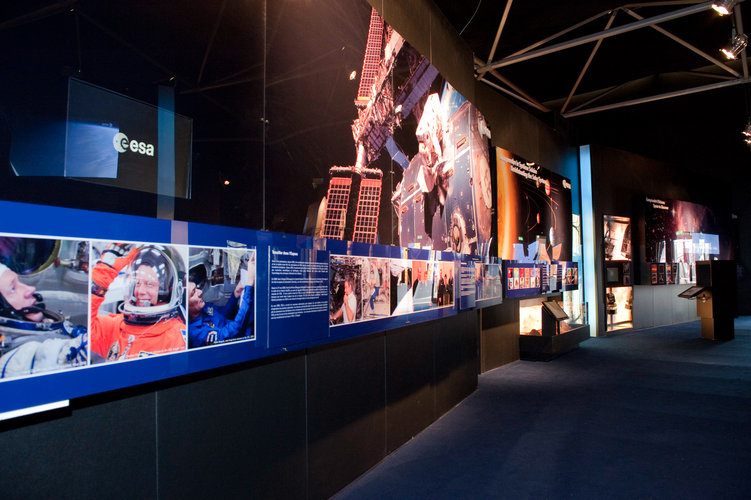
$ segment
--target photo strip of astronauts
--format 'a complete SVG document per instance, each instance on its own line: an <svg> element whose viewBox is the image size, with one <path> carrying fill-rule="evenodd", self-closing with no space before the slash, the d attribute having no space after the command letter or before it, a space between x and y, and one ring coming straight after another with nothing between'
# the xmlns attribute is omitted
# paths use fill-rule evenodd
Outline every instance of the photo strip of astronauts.
<svg viewBox="0 0 751 500"><path fill-rule="evenodd" d="M88 336L86 324L86 305L89 258L88 245L85 241L41 239L14 237L0 237L0 378L16 377L86 365L88 360L87 354Z"/></svg>
<svg viewBox="0 0 751 500"><path fill-rule="evenodd" d="M233 341L254 338L253 317L255 274L255 251L242 248L215 249L211 248L191 248L189 259L190 266L187 290L189 325L189 348L201 347Z"/></svg>
<svg viewBox="0 0 751 500"><path fill-rule="evenodd" d="M153 245L138 246L126 243L106 242L99 260L94 266L91 275L91 340L92 362L113 361L136 358L185 350L187 346L186 316L184 306L186 272L183 258L176 247Z"/></svg>

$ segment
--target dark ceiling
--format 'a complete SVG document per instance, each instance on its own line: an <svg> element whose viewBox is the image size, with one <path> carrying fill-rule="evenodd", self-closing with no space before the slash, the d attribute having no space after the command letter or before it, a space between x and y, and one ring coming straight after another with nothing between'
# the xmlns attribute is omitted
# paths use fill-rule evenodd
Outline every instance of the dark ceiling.
<svg viewBox="0 0 751 500"><path fill-rule="evenodd" d="M740 2L733 15L720 16L710 7L711 2L683 1L656 1L627 4L615 1L487 1L456 2L452 0L434 0L474 53L477 78L570 136L572 143L599 143L641 153L662 160L683 162L688 166L704 166L708 162L724 164L724 170L734 175L746 168L751 158L751 150L743 143L741 131L749 120L748 70L741 62L746 52L736 61L728 61L719 51L730 43L734 26L741 30L751 11L749 2ZM625 31L617 35L577 45L570 42L602 32L608 28ZM532 55L565 43L573 46L521 61L518 53ZM633 23L648 24L641 19L658 19L663 21L631 30ZM505 21L494 52L493 45L505 13ZM572 27L576 28L538 45L533 45ZM620 104L630 100L639 103L626 106ZM712 88L701 92L693 91L701 88Z"/></svg>
<svg viewBox="0 0 751 500"><path fill-rule="evenodd" d="M361 68L371 8L366 1L228 0L201 3L188 0L137 0L117 3L92 0L33 0L8 4L0 15L0 44L11 49L0 53L0 175L8 168L12 147L30 124L65 123L69 76L145 103L157 104L158 88L173 88L176 112L192 119L192 199L177 202L177 218L246 227L260 227L299 233L309 205L322 199L330 166L352 164L357 156L350 125L357 115L353 100L359 83L348 76ZM487 84L569 137L571 144L603 144L692 167L711 165L714 173L744 173L751 154L739 135L749 117L748 84L735 85L745 72L738 61L723 69L650 27L604 39L569 104L566 100L597 42L591 42L507 66L504 59L587 18L593 21L526 53L602 31L615 11L611 27L620 29L637 20L617 2L512 1L495 53L489 56L508 1L472 0L465 2L434 0L476 55L478 76L489 62L505 64L482 74ZM718 17L705 2L644 2L628 9L646 19L693 7L702 11L662 23L658 26L716 58L731 36L733 17ZM600 96L588 108L697 86L733 84L716 90L573 117L585 100ZM31 180L25 192L18 189L21 179L2 194L29 201L50 202ZM120 212L104 195L94 208L79 196L71 195L71 205ZM390 191L399 180L399 171L388 176ZM742 2L739 12L747 16L750 2Z"/></svg>

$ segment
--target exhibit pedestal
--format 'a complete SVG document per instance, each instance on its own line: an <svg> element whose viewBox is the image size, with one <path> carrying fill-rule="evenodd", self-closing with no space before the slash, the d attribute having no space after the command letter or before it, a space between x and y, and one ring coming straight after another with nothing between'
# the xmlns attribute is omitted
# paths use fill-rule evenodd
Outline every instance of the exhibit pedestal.
<svg viewBox="0 0 751 500"><path fill-rule="evenodd" d="M734 321L736 305L736 266L734 261L700 261L696 263L697 285L706 287L697 298L697 314L701 319L701 329L703 338L714 340L732 340L734 336Z"/></svg>
<svg viewBox="0 0 751 500"><path fill-rule="evenodd" d="M589 325L585 324L581 325L577 325L570 330L558 335L547 336L543 335L519 335L520 358L528 360L537 360L548 361L577 348L579 344L589 338Z"/></svg>

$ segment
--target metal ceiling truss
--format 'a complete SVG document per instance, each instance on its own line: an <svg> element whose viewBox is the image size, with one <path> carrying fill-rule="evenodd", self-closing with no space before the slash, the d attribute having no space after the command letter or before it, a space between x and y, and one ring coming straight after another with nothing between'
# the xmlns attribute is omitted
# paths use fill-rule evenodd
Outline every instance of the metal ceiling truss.
<svg viewBox="0 0 751 500"><path fill-rule="evenodd" d="M498 69L589 43L596 42L577 79L560 110L561 115L567 118L609 110L727 87L750 83L745 47L739 56L742 66L742 74L726 64L658 25L664 22L681 18L711 9L713 2L701 2L686 0L634 3L625 5L593 16L497 61L492 61L513 0L508 0L487 62L475 59L478 80L543 112L550 111L550 107L532 97L499 73ZM649 27L705 59L730 75L707 73L691 69L685 73L724 81L598 106L588 107L604 97L638 80L627 82L620 85L587 93L594 97L567 112L569 106L576 95L576 91L604 39L644 28ZM609 16L605 29L595 33L545 47L546 44L605 16ZM689 4L689 6L648 18L644 18L632 10L641 7L656 7ZM733 13L733 23L738 34L744 34L740 5L745 0L739 0L735 5ZM633 17L636 21L614 28L610 28L618 11ZM488 78L489 74L510 88L501 86Z"/></svg>

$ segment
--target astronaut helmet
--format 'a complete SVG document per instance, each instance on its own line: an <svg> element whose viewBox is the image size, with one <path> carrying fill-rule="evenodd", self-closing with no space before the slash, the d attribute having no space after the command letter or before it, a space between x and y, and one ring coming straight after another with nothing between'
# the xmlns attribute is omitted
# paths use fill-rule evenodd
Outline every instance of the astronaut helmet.
<svg viewBox="0 0 751 500"><path fill-rule="evenodd" d="M4 283L11 279L16 285L8 285L16 290L16 297L23 296L12 301L4 295L4 290L0 286L0 332L12 333L22 335L27 334L50 333L65 333L65 319L61 314L47 309L41 294L35 291L34 287L19 282L17 273L4 264L0 263L0 280ZM5 273L10 273L4 278ZM19 289L23 287L23 292Z"/></svg>
<svg viewBox="0 0 751 500"><path fill-rule="evenodd" d="M179 317L182 312L181 308L184 292L183 280L184 270L181 257L176 253L162 247L154 246L147 246L141 248L127 269L127 293L120 309L127 324L145 325L152 324L175 317Z"/></svg>
<svg viewBox="0 0 751 500"><path fill-rule="evenodd" d="M189 273L188 281L193 282L197 288L203 290L208 283L212 264L211 251L207 249L197 249L191 248L189 258Z"/></svg>

